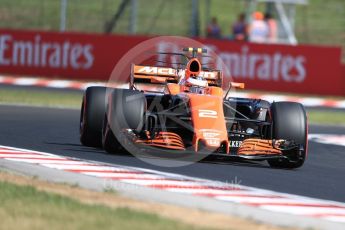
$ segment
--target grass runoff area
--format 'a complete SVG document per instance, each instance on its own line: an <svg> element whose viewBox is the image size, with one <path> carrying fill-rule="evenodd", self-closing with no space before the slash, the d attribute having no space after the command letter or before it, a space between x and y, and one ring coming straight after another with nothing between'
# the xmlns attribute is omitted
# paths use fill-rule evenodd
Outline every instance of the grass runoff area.
<svg viewBox="0 0 345 230"><path fill-rule="evenodd" d="M0 88L0 103L5 104L31 105L36 106L56 107L71 108L80 108L83 94L81 91L73 90L64 90L39 88L23 87L17 87L5 86Z"/></svg>
<svg viewBox="0 0 345 230"><path fill-rule="evenodd" d="M331 110L313 109L307 109L308 119L309 119L309 123L317 124L334 125L345 125L345 111L343 110L335 110L329 111Z"/></svg>
<svg viewBox="0 0 345 230"><path fill-rule="evenodd" d="M114 209L101 205L93 205L85 204L73 199L59 195L42 191L38 191L35 187L26 185L22 186L6 182L0 182L0 220L0 228L9 230L13 229L43 229L58 230L81 229L86 230L103 229L101 230L112 229L130 230L137 229L149 230L164 229L168 230L179 229L183 230L194 229L202 229L157 216L158 215L131 210L127 208L118 208Z"/></svg>
<svg viewBox="0 0 345 230"><path fill-rule="evenodd" d="M162 229L165 225L167 229L177 229L175 228L188 229L186 226L178 226L178 224L167 220L161 219L156 216L132 211L125 209L118 209L114 210L100 205L85 205L69 198L38 191L33 186L20 186L4 182L0 182L0 193L1 209L0 216L3 229L42 229L49 226L49 229L113 229L115 226L119 229Z"/></svg>
<svg viewBox="0 0 345 230"><path fill-rule="evenodd" d="M81 188L77 185L71 185L59 183L53 183L40 180L35 177L24 176L7 172L0 171L0 229L12 230L19 229L23 230L30 229L71 230L78 229L89 230L100 229L105 230L109 229L130 230L134 229L147 230L152 230L161 229L168 230L201 229L236 230L256 229L265 230L282 230L286 228L277 227L223 214L203 211L197 209L187 208L172 205L141 201L125 197L113 192L100 192L88 190Z"/></svg>
<svg viewBox="0 0 345 230"><path fill-rule="evenodd" d="M82 96L83 93L81 91L73 90L59 90L39 88L23 87L3 87L0 91L0 104L14 104L25 105L42 106L51 107L72 108L79 109L81 104ZM322 109L314 108L312 109L307 109L308 117L310 123L322 124L339 125L345 125L345 110L326 109Z"/></svg>

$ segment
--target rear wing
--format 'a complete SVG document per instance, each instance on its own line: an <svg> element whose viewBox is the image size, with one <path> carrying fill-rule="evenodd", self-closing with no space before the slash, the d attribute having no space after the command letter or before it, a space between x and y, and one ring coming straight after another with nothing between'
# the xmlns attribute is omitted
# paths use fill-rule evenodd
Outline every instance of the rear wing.
<svg viewBox="0 0 345 230"><path fill-rule="evenodd" d="M133 88L134 84L137 83L162 84L171 83L178 83L179 80L178 69L171 68L167 67L158 67L148 66L136 65L132 64L131 69L130 83L130 87ZM220 71L201 71L199 76L207 80L209 86L213 86L222 87L222 75Z"/></svg>

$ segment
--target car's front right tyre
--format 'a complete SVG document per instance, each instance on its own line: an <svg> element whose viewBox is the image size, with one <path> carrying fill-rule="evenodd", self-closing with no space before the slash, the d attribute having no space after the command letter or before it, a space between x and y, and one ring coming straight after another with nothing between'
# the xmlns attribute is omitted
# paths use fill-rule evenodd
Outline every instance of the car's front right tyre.
<svg viewBox="0 0 345 230"><path fill-rule="evenodd" d="M308 129L307 118L305 110L302 104L293 102L274 102L271 106L272 132L272 138L277 140L281 139L286 140L292 140L296 144L298 144L300 148L296 148L289 150L283 150L283 154L288 158L286 159L276 159L268 160L269 166L276 168L285 168L290 169L297 168L301 167L304 163L307 155L308 139L307 137L308 133Z"/></svg>

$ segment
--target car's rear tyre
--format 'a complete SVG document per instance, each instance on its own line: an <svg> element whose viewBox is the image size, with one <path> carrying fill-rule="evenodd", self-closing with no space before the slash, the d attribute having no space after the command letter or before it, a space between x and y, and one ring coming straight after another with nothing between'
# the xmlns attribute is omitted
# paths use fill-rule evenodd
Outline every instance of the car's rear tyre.
<svg viewBox="0 0 345 230"><path fill-rule="evenodd" d="M143 127L146 108L146 100L145 95L141 92L133 90L125 89L114 89L109 96L109 101L106 116L106 123L104 128L103 137L103 147L107 152L111 153L115 153L119 151L125 152L128 147L127 143L131 140L127 140L124 130L134 130L139 133Z"/></svg>
<svg viewBox="0 0 345 230"><path fill-rule="evenodd" d="M105 112L106 104L106 100L105 96L106 92L106 87L88 87L85 92L83 98L81 107L80 120L80 140L83 145L93 147L102 147L102 131L103 119Z"/></svg>
<svg viewBox="0 0 345 230"><path fill-rule="evenodd" d="M277 168L289 168L289 169L301 167L304 163L307 153L307 141L308 129L307 118L306 113L303 106L299 103L291 102L275 102L271 104L272 127L272 139L278 139L293 140L297 144L301 145L301 149L296 149L283 151L283 154L288 157L288 160L284 159L280 159L268 160L269 166Z"/></svg>

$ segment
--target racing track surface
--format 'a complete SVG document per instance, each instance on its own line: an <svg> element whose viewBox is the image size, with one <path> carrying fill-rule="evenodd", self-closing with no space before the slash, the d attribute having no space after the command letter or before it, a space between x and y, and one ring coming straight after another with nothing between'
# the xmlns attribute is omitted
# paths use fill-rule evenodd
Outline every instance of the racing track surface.
<svg viewBox="0 0 345 230"><path fill-rule="evenodd" d="M109 155L101 150L80 146L78 125L79 121L79 110L63 109L53 109L34 107L7 106L0 105L0 144L17 147L49 152L55 154L130 166L147 168L191 176L228 182L237 181L244 185L318 198L345 202L345 147L334 145L326 145L309 141L309 156L304 166L296 170L288 170L272 169L268 167L267 163L242 163L229 161L225 162L211 163L204 162L176 168L167 168L150 165L134 157L125 155ZM345 127L310 126L309 133L322 133L345 134Z"/></svg>

